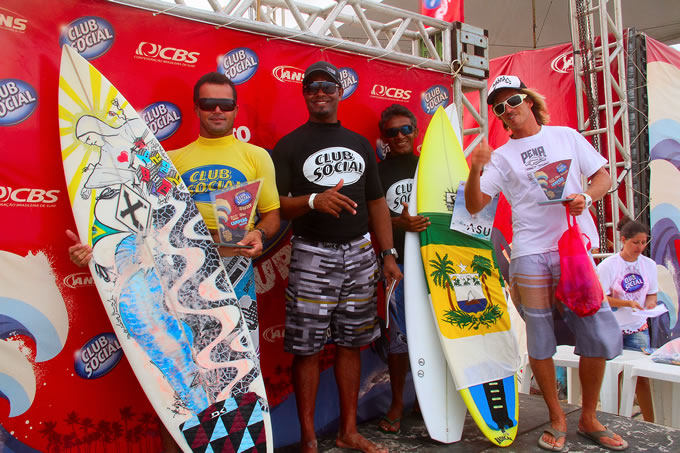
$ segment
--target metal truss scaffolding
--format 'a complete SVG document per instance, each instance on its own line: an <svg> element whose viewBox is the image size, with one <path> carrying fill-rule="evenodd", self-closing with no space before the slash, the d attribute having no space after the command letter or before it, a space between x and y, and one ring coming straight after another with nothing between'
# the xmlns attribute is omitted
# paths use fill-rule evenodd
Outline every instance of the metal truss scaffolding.
<svg viewBox="0 0 680 453"><path fill-rule="evenodd" d="M623 30L620 0L570 0L572 41L574 52L574 69L577 99L578 128L584 136L590 137L594 146L608 161L608 168L612 181L612 188L604 199L596 203L595 207L602 254L620 249L619 235L616 226L622 214L635 219L629 121L629 108L626 73L628 63ZM600 42L596 45L595 28L599 28ZM605 101L599 101L601 92ZM599 90L600 80L604 86Z"/></svg>
<svg viewBox="0 0 680 453"><path fill-rule="evenodd" d="M214 25L217 28L231 28L304 43L358 54L373 58L451 74L454 95L462 125L463 106L479 125L463 134L480 134L468 148L469 151L488 132L486 103L480 102L480 109L476 108L463 96L463 92L480 91L480 100L486 97L486 79L488 75L488 41L485 31L465 24L447 22L369 0L330 0L311 2L296 0L196 0L191 4L201 4L201 8L190 6L182 0L108 0L117 3L152 11L154 15L165 14Z"/></svg>
<svg viewBox="0 0 680 453"><path fill-rule="evenodd" d="M637 33L634 28L628 30L628 54L627 79L629 114L630 145L631 149L633 190L635 211L636 215L635 219L645 225L650 226L650 198L649 191L650 185L648 107L647 84L647 69L646 36L642 33ZM648 255L650 251L649 247L644 253Z"/></svg>

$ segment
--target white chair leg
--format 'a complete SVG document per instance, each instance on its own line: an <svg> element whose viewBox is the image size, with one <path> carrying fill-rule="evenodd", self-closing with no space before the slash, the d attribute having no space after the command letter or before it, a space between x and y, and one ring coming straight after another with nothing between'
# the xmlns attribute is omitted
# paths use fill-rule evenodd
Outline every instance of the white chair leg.
<svg viewBox="0 0 680 453"><path fill-rule="evenodd" d="M578 374L579 369L576 367L566 367L567 377L567 385L568 403L578 405L580 404L581 396L581 389L580 380Z"/></svg>
<svg viewBox="0 0 680 453"><path fill-rule="evenodd" d="M601 411L614 414L618 414L618 373L607 363L604 373L600 394Z"/></svg>
<svg viewBox="0 0 680 453"><path fill-rule="evenodd" d="M631 417L633 404L635 387L637 376L633 374L633 370L632 367L624 367L623 380L623 384L621 394L621 400L620 415L628 417Z"/></svg>

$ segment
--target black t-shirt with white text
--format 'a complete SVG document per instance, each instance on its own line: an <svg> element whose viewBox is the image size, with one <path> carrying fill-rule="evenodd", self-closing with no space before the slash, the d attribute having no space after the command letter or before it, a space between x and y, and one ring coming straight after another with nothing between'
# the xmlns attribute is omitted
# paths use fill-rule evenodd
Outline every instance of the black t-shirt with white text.
<svg viewBox="0 0 680 453"><path fill-rule="evenodd" d="M367 201L375 200L383 196L378 175L375 154L369 142L364 137L341 126L340 122L330 124L307 122L281 139L274 148L272 156L276 171L277 188L281 196L299 196L322 192L332 188L343 178L344 182L339 192L347 196L357 204L355 215L343 210L338 218L314 210L293 220L293 233L308 239L326 242L344 243L368 233L368 218Z"/></svg>
<svg viewBox="0 0 680 453"><path fill-rule="evenodd" d="M403 208L402 201L410 204L412 195L414 189L413 184L413 179L419 158L411 153L406 155L395 155L378 164L378 170L388 207L390 211L390 216L395 217L401 215ZM394 246L397 250L399 257L397 262L403 264L405 234L404 230L393 227L393 238Z"/></svg>

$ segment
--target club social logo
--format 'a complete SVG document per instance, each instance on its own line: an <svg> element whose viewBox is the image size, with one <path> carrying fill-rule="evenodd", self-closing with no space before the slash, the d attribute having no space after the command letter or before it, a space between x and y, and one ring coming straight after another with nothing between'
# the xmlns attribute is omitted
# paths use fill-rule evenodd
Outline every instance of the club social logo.
<svg viewBox="0 0 680 453"><path fill-rule="evenodd" d="M233 83L237 85L245 82L251 78L257 71L259 64L259 60L257 55L253 50L243 47L234 49L219 57L218 71L230 78Z"/></svg>
<svg viewBox="0 0 680 453"><path fill-rule="evenodd" d="M112 370L118 363L122 357L123 353L122 348L117 338L113 333L108 332L97 335L86 342L75 354L75 358L74 369L79 376L85 379L95 379L103 376Z"/></svg>
<svg viewBox="0 0 680 453"><path fill-rule="evenodd" d="M94 16L87 16L78 19L65 26L62 31L60 39L60 45L69 45L76 49L80 55L89 60L94 59L104 54L112 47L115 36L115 32L112 26L109 22L102 18Z"/></svg>
<svg viewBox="0 0 680 453"><path fill-rule="evenodd" d="M36 91L29 83L19 79L0 79L0 126L8 126L17 124L27 119L33 113L37 106L38 95Z"/></svg>
<svg viewBox="0 0 680 453"><path fill-rule="evenodd" d="M436 111L439 106L445 107L449 102L449 91L444 85L435 85L426 90L421 96L421 106L424 112L431 115Z"/></svg>
<svg viewBox="0 0 680 453"><path fill-rule="evenodd" d="M388 206L391 211L397 214L401 214L403 209L402 203L409 203L413 185L413 178L408 178L396 182L389 187L385 195L385 198Z"/></svg>
<svg viewBox="0 0 680 453"><path fill-rule="evenodd" d="M348 67L343 67L338 69L340 76L340 81L343 88L343 94L341 99L346 99L352 95L356 90L358 86L359 80L358 74L352 68Z"/></svg>
<svg viewBox="0 0 680 453"><path fill-rule="evenodd" d="M365 160L360 154L350 149L343 147L331 147L317 151L307 158L303 165L303 173L309 181L322 186L329 187L333 187L343 178L345 186L357 182L363 174L365 169Z"/></svg>
<svg viewBox="0 0 680 453"><path fill-rule="evenodd" d="M182 117L179 107L172 103L164 101L160 101L148 106L142 111L140 115L156 138L160 141L167 139L175 133L180 128Z"/></svg>

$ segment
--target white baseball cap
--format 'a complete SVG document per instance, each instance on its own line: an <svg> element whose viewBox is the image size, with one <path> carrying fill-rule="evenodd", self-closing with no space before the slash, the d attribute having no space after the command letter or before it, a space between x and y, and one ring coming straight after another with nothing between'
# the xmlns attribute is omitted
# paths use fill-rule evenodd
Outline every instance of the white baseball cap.
<svg viewBox="0 0 680 453"><path fill-rule="evenodd" d="M509 75L501 75L496 77L490 87L487 99L487 104L492 105L494 101L495 96L499 90L508 88L521 90L522 89L526 89L527 87L517 76Z"/></svg>

